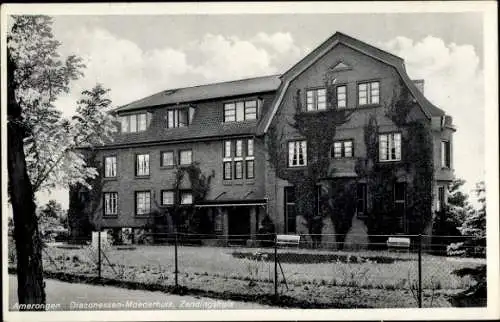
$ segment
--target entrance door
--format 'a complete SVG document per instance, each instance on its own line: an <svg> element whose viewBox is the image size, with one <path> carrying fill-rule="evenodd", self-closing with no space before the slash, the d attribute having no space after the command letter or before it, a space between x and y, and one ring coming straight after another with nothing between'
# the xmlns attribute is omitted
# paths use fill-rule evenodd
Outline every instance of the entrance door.
<svg viewBox="0 0 500 322"><path fill-rule="evenodd" d="M248 207L236 207L228 209L228 226L229 242L237 244L246 244L246 242L250 237L250 212Z"/></svg>

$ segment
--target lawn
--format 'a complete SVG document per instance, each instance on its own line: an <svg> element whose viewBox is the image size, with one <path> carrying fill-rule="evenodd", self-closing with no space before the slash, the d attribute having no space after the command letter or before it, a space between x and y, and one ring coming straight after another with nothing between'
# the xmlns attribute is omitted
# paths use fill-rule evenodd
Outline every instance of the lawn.
<svg viewBox="0 0 500 322"><path fill-rule="evenodd" d="M349 252L302 249L278 249L278 258L282 268L278 267L280 284L279 292L284 295L337 307L415 307L417 302L412 292L412 285L417 282L418 270L417 254L411 253L399 253L384 251L363 251ZM178 246L179 285L209 291L251 295L274 294L274 249L262 248L208 247ZM121 249L114 247L105 249L103 259L103 276L113 278L166 285L174 285L174 246L135 246L135 249ZM465 267L473 267L485 261L477 259L460 259L441 257L424 254L422 258L422 283L424 290L424 306L450 306L445 296L464 290L473 283L469 278L461 278L451 274L453 270ZM44 254L44 269L48 271L62 271L96 276L96 253L89 248L66 249L54 247L47 247Z"/></svg>

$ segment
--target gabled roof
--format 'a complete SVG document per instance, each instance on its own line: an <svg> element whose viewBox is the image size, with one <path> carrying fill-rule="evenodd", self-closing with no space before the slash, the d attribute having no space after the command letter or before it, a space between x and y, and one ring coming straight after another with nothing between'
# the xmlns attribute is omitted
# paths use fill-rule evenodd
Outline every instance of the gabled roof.
<svg viewBox="0 0 500 322"><path fill-rule="evenodd" d="M200 101L232 96L247 95L255 93L268 92L275 91L279 86L281 81L278 74L277 75L265 76L217 83L181 88L165 90L147 97L141 99L120 107L114 110L116 113L151 107Z"/></svg>
<svg viewBox="0 0 500 322"><path fill-rule="evenodd" d="M274 116L278 109L291 81L297 77L315 62L325 55L340 43L344 45L389 65L394 67L425 115L429 118L436 116L444 116L445 112L432 104L420 91L406 73L403 59L373 46L344 34L340 32L337 32L301 60L293 66L280 77L282 82L271 107L259 125L258 130L258 134L262 134L266 132L270 125Z"/></svg>

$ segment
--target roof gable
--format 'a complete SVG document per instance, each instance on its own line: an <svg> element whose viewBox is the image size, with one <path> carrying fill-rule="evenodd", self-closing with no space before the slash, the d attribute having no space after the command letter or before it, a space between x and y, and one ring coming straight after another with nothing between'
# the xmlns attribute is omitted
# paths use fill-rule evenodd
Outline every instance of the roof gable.
<svg viewBox="0 0 500 322"><path fill-rule="evenodd" d="M266 116L264 121L259 125L258 134L264 134L268 129L275 115L292 80L293 80L306 70L313 64L329 52L339 44L342 44L382 62L395 68L400 76L426 117L430 118L433 116L443 116L445 113L426 99L406 73L403 59L373 46L339 32L338 31L292 67L281 76L282 82L271 108ZM332 67L336 68L339 64Z"/></svg>

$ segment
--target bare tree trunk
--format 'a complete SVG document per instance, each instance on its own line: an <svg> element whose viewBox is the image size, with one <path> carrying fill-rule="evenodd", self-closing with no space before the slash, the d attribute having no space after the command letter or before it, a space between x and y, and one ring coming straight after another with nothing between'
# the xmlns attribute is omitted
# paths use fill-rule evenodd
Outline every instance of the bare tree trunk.
<svg viewBox="0 0 500 322"><path fill-rule="evenodd" d="M19 304L45 304L46 300L43 278L42 255L42 246L39 234L34 197L32 186L27 172L23 140L25 136L25 130L22 125L22 117L21 108L15 97L15 86L14 73L16 65L8 54L8 124L7 141L9 192L13 210L14 226L14 235L16 244L18 291ZM44 310L39 305L36 310Z"/></svg>

